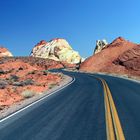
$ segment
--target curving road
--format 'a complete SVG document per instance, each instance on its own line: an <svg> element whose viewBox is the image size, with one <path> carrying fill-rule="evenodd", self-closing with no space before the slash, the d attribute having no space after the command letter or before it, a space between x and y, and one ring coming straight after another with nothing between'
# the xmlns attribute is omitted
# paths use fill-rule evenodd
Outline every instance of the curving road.
<svg viewBox="0 0 140 140"><path fill-rule="evenodd" d="M76 78L75 82L66 88L52 95L40 102L31 107L0 123L0 140L107 140L106 127L105 111L104 100L104 92L103 87L101 81L97 80L94 76L99 77L105 79L111 91L118 113L122 126L124 133L126 139L131 140L139 140L140 136L140 108L139 110L140 102L140 84L136 83L126 80L118 78L107 76L96 75L92 76L93 75L78 73L62 71L66 74Z"/></svg>
<svg viewBox="0 0 140 140"><path fill-rule="evenodd" d="M140 138L140 84L138 83L123 79L119 78L117 78L109 76L104 76L96 75L106 80L107 83L110 88L118 113L121 123L124 133L126 140L139 140Z"/></svg>

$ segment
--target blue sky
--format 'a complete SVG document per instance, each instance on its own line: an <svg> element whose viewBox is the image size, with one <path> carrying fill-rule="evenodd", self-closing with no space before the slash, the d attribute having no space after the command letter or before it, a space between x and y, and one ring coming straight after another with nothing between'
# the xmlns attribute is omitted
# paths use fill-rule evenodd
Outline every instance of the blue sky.
<svg viewBox="0 0 140 140"><path fill-rule="evenodd" d="M108 42L110 42L116 38L116 37L121 36L133 42L140 43L140 1L138 0L0 0L0 44L8 48L14 55L19 56L24 56L29 54L33 46L41 40L43 39L48 41L55 37L65 38L75 50L79 51L82 57L86 57L92 55L96 40L99 39L107 39Z"/></svg>

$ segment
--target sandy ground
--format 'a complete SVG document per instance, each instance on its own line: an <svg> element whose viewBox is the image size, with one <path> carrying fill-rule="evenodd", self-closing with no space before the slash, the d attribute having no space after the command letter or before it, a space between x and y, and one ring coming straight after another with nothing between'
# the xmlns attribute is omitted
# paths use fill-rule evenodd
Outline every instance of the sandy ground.
<svg viewBox="0 0 140 140"><path fill-rule="evenodd" d="M63 78L59 84L59 86L57 85L55 86L51 89L49 89L42 94L39 95L39 94L27 99L23 100L19 102L15 103L9 107L7 107L2 110L0 110L0 119L1 119L17 111L30 104L47 95L52 93L54 91L64 86L69 83L72 79L71 77L64 75Z"/></svg>

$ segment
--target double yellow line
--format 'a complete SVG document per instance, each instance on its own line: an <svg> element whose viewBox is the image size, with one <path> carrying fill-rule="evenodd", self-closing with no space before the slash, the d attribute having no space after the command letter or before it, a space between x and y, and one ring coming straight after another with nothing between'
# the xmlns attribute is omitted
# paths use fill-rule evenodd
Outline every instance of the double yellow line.
<svg viewBox="0 0 140 140"><path fill-rule="evenodd" d="M121 125L117 111L117 110L114 103L111 93L111 92L105 80L100 78L97 78L102 82L104 90L104 94L105 110L106 124L107 140L125 140L125 139L122 127L121 126Z"/></svg>

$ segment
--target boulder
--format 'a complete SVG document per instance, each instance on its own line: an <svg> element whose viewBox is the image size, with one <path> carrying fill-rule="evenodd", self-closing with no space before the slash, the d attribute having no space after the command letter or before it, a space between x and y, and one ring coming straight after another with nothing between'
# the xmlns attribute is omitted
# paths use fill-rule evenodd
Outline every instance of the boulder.
<svg viewBox="0 0 140 140"><path fill-rule="evenodd" d="M31 54L30 55L34 57L46 58L51 59L57 61L64 62L72 64L76 64L81 63L82 58L81 57L78 52L74 51L67 41L64 39L56 38L58 39L54 39L48 42L47 42L43 40L38 43L32 50Z"/></svg>
<svg viewBox="0 0 140 140"><path fill-rule="evenodd" d="M94 54L96 54L100 52L105 48L106 48L106 47L108 44L106 40L97 40L96 42L96 46L94 50Z"/></svg>

